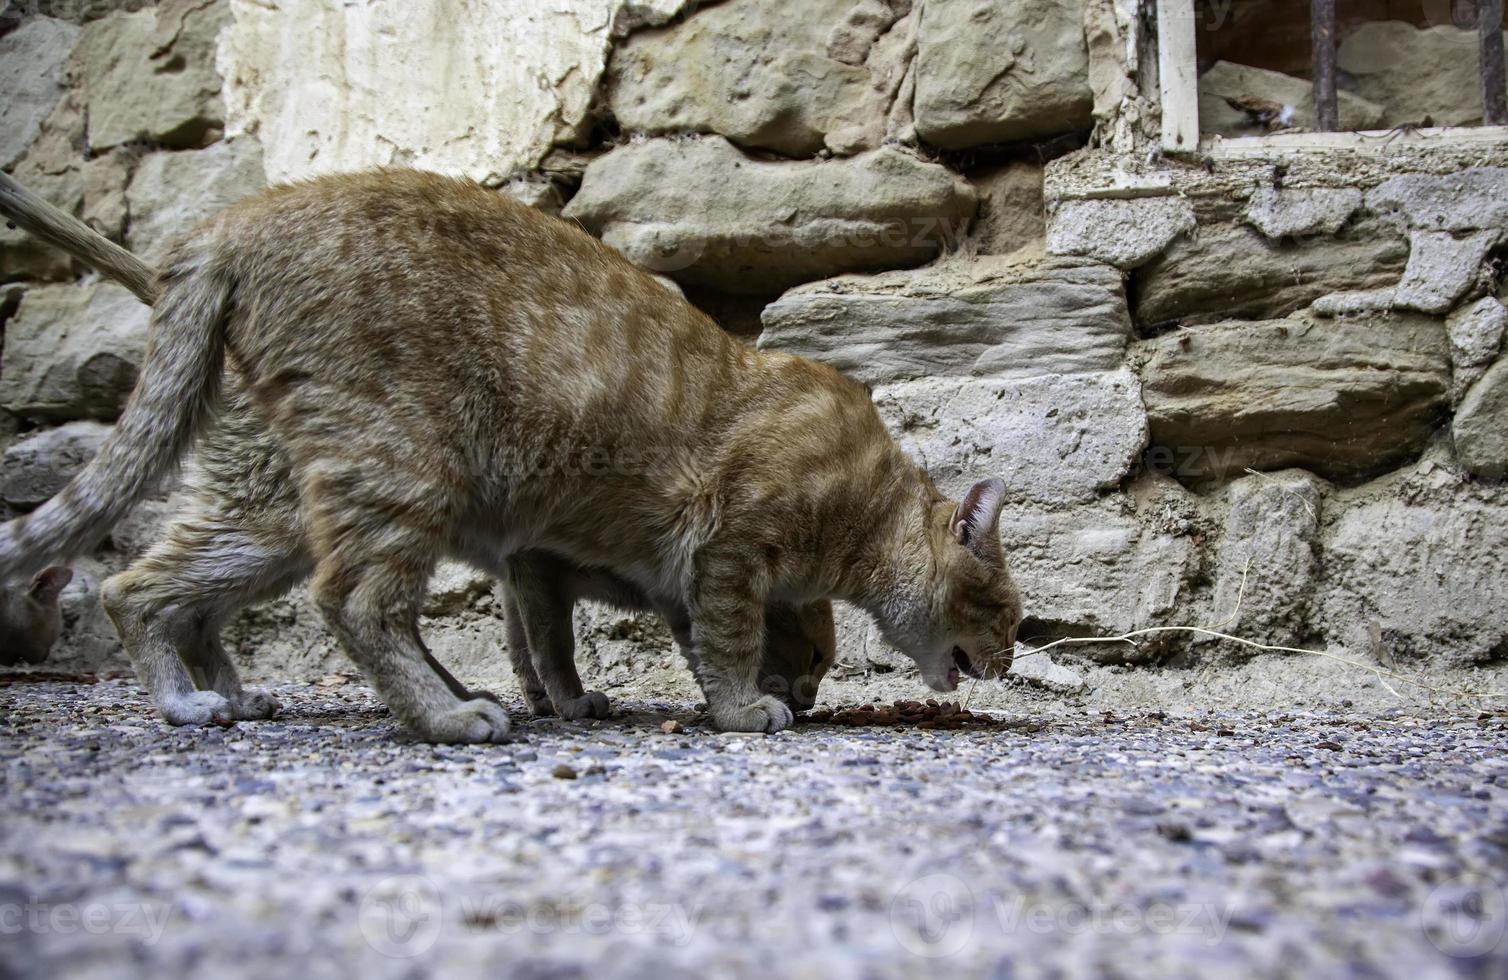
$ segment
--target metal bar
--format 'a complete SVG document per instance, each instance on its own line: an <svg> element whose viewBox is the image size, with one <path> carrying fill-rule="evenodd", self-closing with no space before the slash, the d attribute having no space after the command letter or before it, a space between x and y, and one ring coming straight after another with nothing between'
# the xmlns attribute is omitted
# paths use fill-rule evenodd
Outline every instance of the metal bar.
<svg viewBox="0 0 1508 980"><path fill-rule="evenodd" d="M1313 77L1313 95L1318 129L1323 132L1332 132L1339 129L1337 92L1336 87L1335 0L1311 0L1312 69Z"/></svg>
<svg viewBox="0 0 1508 980"><path fill-rule="evenodd" d="M1480 71L1482 87L1483 121L1486 125L1508 125L1508 97L1505 93L1504 49L1502 33L1503 25L1503 0L1478 0L1478 21L1480 52Z"/></svg>

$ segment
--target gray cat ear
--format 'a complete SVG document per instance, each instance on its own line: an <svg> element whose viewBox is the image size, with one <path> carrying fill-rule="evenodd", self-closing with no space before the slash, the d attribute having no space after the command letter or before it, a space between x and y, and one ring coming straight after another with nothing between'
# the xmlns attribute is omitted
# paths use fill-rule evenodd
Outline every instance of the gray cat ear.
<svg viewBox="0 0 1508 980"><path fill-rule="evenodd" d="M29 588L29 595L38 602L45 604L55 603L62 591L71 581L73 573L68 567L53 566L42 570L34 576Z"/></svg>
<svg viewBox="0 0 1508 980"><path fill-rule="evenodd" d="M950 530L955 540L972 550L977 550L977 545L995 536L1000 511L1004 502L1005 486L1000 479L986 479L974 484L956 507L950 522Z"/></svg>

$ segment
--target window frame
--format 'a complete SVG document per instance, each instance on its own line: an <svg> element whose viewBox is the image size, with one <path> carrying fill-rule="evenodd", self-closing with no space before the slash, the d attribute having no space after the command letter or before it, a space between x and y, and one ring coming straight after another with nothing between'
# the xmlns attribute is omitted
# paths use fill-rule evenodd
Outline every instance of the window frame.
<svg viewBox="0 0 1508 980"><path fill-rule="evenodd" d="M1198 115L1198 73L1194 0L1155 0L1158 77L1157 92L1161 110L1161 148L1164 154L1209 157L1228 160L1269 157L1279 153L1317 153L1341 151L1380 154L1404 148L1448 147L1457 149L1508 142L1508 126L1494 125L1296 133L1243 137L1228 137L1200 133Z"/></svg>

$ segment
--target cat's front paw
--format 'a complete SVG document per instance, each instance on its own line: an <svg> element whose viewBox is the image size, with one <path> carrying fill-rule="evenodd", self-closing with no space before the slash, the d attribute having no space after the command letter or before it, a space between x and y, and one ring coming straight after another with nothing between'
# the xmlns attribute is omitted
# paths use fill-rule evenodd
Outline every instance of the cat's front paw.
<svg viewBox="0 0 1508 980"><path fill-rule="evenodd" d="M774 733L785 729L793 723L794 716L790 708L778 698L766 695L750 705L728 709L713 708L713 720L719 729L731 732L759 732Z"/></svg>
<svg viewBox="0 0 1508 980"><path fill-rule="evenodd" d="M212 723L221 724L229 723L237 717L230 702L216 691L202 690L171 698L160 704L159 708L166 721L173 725L203 725Z"/></svg>
<svg viewBox="0 0 1508 980"><path fill-rule="evenodd" d="M439 743L464 743L507 742L511 724L507 713L495 702L479 698L464 702L459 707L432 715L420 728L418 734L427 741Z"/></svg>
<svg viewBox="0 0 1508 980"><path fill-rule="evenodd" d="M245 689L240 696L230 702L232 716L239 720L263 720L273 718L281 707L280 702L270 694L256 689Z"/></svg>
<svg viewBox="0 0 1508 980"><path fill-rule="evenodd" d="M596 691L588 691L581 696L567 701L560 708L560 716L566 720L599 719L607 718L610 713L610 702L604 693Z"/></svg>

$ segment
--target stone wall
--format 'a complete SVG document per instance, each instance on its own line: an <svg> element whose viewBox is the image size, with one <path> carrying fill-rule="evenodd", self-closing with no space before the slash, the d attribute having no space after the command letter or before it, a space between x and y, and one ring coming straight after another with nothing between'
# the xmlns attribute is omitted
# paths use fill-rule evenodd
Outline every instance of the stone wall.
<svg viewBox="0 0 1508 980"><path fill-rule="evenodd" d="M868 385L893 432L953 492L980 475L1001 475L1012 490L1001 528L1026 598L1031 639L1221 621L1248 638L1281 645L1326 645L1359 658L1479 665L1508 655L1508 382L1501 260L1508 221L1508 152L1500 145L1227 161L1165 160L1151 149L1157 111L1141 90L1139 22L1128 0L819 0L798 4L756 0L491 0L418 4L164 0L159 3L35 4L0 14L0 167L152 260L200 217L270 181L384 163L464 173L574 221L665 277L751 343L828 361ZM0 498L10 514L36 506L94 451L135 378L147 314L123 292L12 230L0 233L5 343L0 372L6 441ZM112 665L117 646L92 600L98 577L151 539L156 503L120 530L74 586L64 664ZM448 655L496 658L492 600L483 579L449 568L436 585L437 648ZM275 659L294 673L317 673L334 663L309 608L295 599L247 615L231 632L248 649L294 634ZM1227 647L1181 639L1085 650L1104 660L1185 664L1234 657ZM650 627L586 615L583 640L620 661ZM862 621L846 618L844 660L883 671L898 662ZM1376 79L1348 105L1370 121L1403 113ZM1206 92L1289 82L1218 66L1205 75ZM1342 49L1359 66L1376 45L1416 43L1398 31Z"/></svg>

